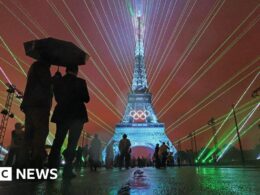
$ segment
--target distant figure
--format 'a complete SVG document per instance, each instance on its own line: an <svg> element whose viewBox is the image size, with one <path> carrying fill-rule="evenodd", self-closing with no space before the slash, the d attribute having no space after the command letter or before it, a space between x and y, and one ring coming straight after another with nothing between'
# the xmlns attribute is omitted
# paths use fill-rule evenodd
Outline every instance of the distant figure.
<svg viewBox="0 0 260 195"><path fill-rule="evenodd" d="M88 166L87 165L88 158L89 154L89 150L88 145L87 143L83 148L83 153L82 154L84 161L84 167Z"/></svg>
<svg viewBox="0 0 260 195"><path fill-rule="evenodd" d="M61 79L56 81L54 87L54 94L57 104L54 111L51 121L55 123L57 128L54 141L51 150L48 163L49 167L59 168L59 158L62 145L66 136L69 130L68 142L66 150L64 152L65 164L63 174L64 178L65 177L71 178L76 176L73 172L73 167L72 163L74 159L77 145L84 123L88 122L88 117L86 108L84 104L89 102L89 95L86 82L82 79L77 77L78 71L78 66L74 65L66 67L66 75L61 78Z"/></svg>
<svg viewBox="0 0 260 195"><path fill-rule="evenodd" d="M121 139L119 143L120 159L119 164L119 168L122 168L124 162L125 164L125 168L128 169L129 167L130 162L130 158L131 148L130 149L131 143L129 139L127 139L127 135L125 134L124 134L122 139Z"/></svg>
<svg viewBox="0 0 260 195"><path fill-rule="evenodd" d="M114 149L113 146L115 142L113 141L112 140L108 146L107 145L106 152L106 157L105 162L106 168L113 168L114 153Z"/></svg>
<svg viewBox="0 0 260 195"><path fill-rule="evenodd" d="M173 153L171 152L169 152L167 157L167 161L166 162L167 166L174 166L174 164Z"/></svg>
<svg viewBox="0 0 260 195"><path fill-rule="evenodd" d="M92 139L89 151L89 158L90 168L91 170L95 170L96 171L98 166L100 165L101 143L100 139L99 139L97 134L95 134L93 139Z"/></svg>
<svg viewBox="0 0 260 195"><path fill-rule="evenodd" d="M82 147L79 146L76 152L75 162L75 166L77 167L81 167L83 164L83 160L82 159L83 155L83 151Z"/></svg>
<svg viewBox="0 0 260 195"><path fill-rule="evenodd" d="M154 156L155 166L156 168L160 168L160 163L161 165L160 161L159 152L159 144L156 144L155 151L154 152Z"/></svg>
<svg viewBox="0 0 260 195"><path fill-rule="evenodd" d="M177 164L179 168L181 165L181 160L179 156L179 154L177 158Z"/></svg>
<svg viewBox="0 0 260 195"><path fill-rule="evenodd" d="M141 163L142 160L140 156L139 156L138 155L137 161L137 165L140 169L142 162Z"/></svg>
<svg viewBox="0 0 260 195"><path fill-rule="evenodd" d="M133 169L136 165L136 158L134 156L131 160L131 166Z"/></svg>
<svg viewBox="0 0 260 195"><path fill-rule="evenodd" d="M166 167L166 162L168 154L168 151L166 151L170 148L164 143L166 142L163 142L159 149L159 155L161 159L161 165L162 167Z"/></svg>
<svg viewBox="0 0 260 195"><path fill-rule="evenodd" d="M15 124L15 129L12 131L11 136L12 140L11 141L11 145L9 149L8 155L7 157L6 166L11 166L17 163L13 163L15 157L16 159L18 155L21 150L22 146L23 146L24 138L24 132L23 130L24 126L20 123L19 122Z"/></svg>
<svg viewBox="0 0 260 195"><path fill-rule="evenodd" d="M17 165L22 168L27 167L43 168L43 162L46 156L45 147L45 142L49 132L49 117L52 101L52 82L50 68L51 65L45 61L40 60L33 63L30 68L28 73L27 82L24 94L23 101L21 105L21 109L25 114L25 139L23 147L21 154L18 159Z"/></svg>

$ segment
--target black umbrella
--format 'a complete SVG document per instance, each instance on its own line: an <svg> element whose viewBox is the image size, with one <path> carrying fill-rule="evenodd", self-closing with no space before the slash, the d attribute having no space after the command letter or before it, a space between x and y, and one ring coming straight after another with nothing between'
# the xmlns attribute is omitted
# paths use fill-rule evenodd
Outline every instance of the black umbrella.
<svg viewBox="0 0 260 195"><path fill-rule="evenodd" d="M41 59L46 61L50 63L50 64L62 66L73 65L84 65L86 60L89 58L89 55L82 50L74 44L74 43L62 40L51 38L46 38L44 39L34 40L27 42L24 43L24 46L26 55L38 60Z"/></svg>

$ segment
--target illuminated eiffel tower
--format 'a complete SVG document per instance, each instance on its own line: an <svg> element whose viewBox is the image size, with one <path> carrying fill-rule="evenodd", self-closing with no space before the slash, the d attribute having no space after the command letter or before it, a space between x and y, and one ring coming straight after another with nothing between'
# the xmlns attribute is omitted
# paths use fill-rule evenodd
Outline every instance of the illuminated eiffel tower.
<svg viewBox="0 0 260 195"><path fill-rule="evenodd" d="M165 142L169 147L171 152L175 155L176 150L169 139L165 133L165 127L164 123L159 122L155 113L152 103L152 94L149 92L145 65L144 62L144 57L143 34L142 30L141 17L137 17L137 31L135 51L135 62L134 73L132 83L131 93L128 94L128 101L123 118L122 118L121 122L116 125L115 129L115 133L111 139L108 144L114 141L114 151L116 155L118 152L118 144L121 139L123 134L127 134L127 135L131 142L131 147L142 146L150 148L154 150L157 143L162 144L160 143ZM106 147L102 154L104 160L106 154L105 153Z"/></svg>

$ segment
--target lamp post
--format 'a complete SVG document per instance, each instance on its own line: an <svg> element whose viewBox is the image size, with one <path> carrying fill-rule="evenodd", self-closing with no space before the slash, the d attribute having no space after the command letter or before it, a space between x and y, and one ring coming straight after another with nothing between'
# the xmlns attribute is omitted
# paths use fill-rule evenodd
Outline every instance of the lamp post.
<svg viewBox="0 0 260 195"><path fill-rule="evenodd" d="M181 165L181 158L180 156L181 152L180 154L181 150L181 141L179 141L178 144L178 154L177 161L179 168Z"/></svg>
<svg viewBox="0 0 260 195"><path fill-rule="evenodd" d="M191 143L191 159L193 165L194 163L194 156L193 143L193 138L192 131L189 135Z"/></svg>
<svg viewBox="0 0 260 195"><path fill-rule="evenodd" d="M197 148L196 135L196 131L194 131L193 134L194 143L195 149L195 156L197 156L197 151L198 153Z"/></svg>
<svg viewBox="0 0 260 195"><path fill-rule="evenodd" d="M239 144L240 151L241 157L241 161L243 166L245 163L244 155L241 141L240 136L238 125L237 120L235 109L233 104L232 107L234 118L236 128L236 132Z"/></svg>
<svg viewBox="0 0 260 195"><path fill-rule="evenodd" d="M259 97L260 93L260 87L256 89L252 92L252 93L251 97L254 98Z"/></svg>
<svg viewBox="0 0 260 195"><path fill-rule="evenodd" d="M213 154L214 163L216 164L217 162L217 141L216 128L215 123L216 123L214 118L213 117L208 121L208 125L211 126L212 130L212 134L214 143L215 151Z"/></svg>

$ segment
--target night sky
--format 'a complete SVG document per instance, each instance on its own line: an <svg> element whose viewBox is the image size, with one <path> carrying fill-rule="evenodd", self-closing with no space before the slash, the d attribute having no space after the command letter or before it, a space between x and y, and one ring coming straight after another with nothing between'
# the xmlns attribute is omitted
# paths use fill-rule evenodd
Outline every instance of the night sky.
<svg viewBox="0 0 260 195"><path fill-rule="evenodd" d="M167 134L178 149L176 142L196 130L201 131L204 127L205 131L196 137L198 148L205 146L212 134L211 130L207 125L207 121L212 117L217 119L231 111L231 105L237 102L252 81L250 86L237 107L239 121L247 115L255 106L259 100L251 97L252 92L259 87L259 59L260 43L259 36L260 32L259 15L259 0L142 0L145 31L144 35L145 47L145 62L147 69L149 90L153 95L153 104L160 121L165 123ZM120 122L126 104L127 94L130 90L134 63L134 52L135 40L132 15L137 6L134 1L126 0L82 0L78 1L70 0L29 0L25 1L13 0L0 0L0 80L0 102L2 107L5 103L6 95L4 83L8 82L7 78L22 91L25 89L27 71L33 60L25 55L22 42L48 37L53 37L70 41L89 53L91 57L85 66L81 66L79 76L86 79L88 84L91 100L87 106L91 121L84 126L85 131L91 134L98 133L103 141L108 141L113 134L115 124ZM259 128L255 124L241 140L245 148L253 148L260 140ZM235 126L232 116L222 127L218 136L218 140ZM9 145L11 132L17 119L10 119L8 125L5 141L5 146ZM19 108L19 102L15 100L11 111L20 119L24 120L24 115ZM259 108L245 125L245 129L259 118ZM182 142L181 149L189 149L190 141ZM54 124L50 124L50 129L53 135L55 131ZM56 71L58 67L52 66L52 74ZM222 124L217 120L217 128ZM246 108L240 112L239 107Z"/></svg>

